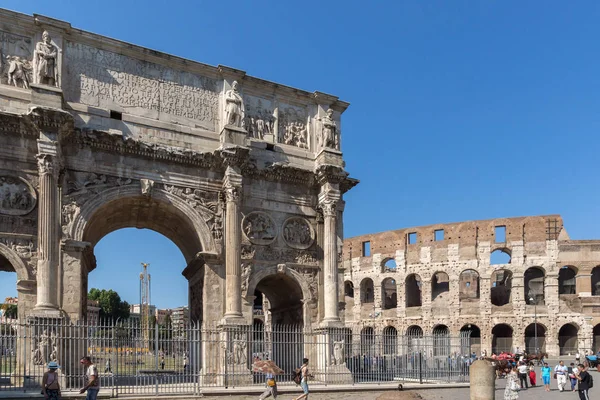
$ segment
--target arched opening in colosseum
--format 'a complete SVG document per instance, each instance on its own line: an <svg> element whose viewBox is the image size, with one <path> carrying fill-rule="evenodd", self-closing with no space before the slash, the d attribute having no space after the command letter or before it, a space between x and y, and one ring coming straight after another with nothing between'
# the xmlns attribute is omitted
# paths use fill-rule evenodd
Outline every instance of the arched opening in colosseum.
<svg viewBox="0 0 600 400"><path fill-rule="evenodd" d="M490 255L490 264L492 265L509 264L511 263L511 254L509 250L504 248L500 249L497 249L493 251Z"/></svg>
<svg viewBox="0 0 600 400"><path fill-rule="evenodd" d="M387 278L382 281L382 292L383 296L382 303L382 307L384 310L395 309L397 306L397 292L396 283L395 279L391 278Z"/></svg>
<svg viewBox="0 0 600 400"><path fill-rule="evenodd" d="M387 258L382 264L382 272L396 272L397 268L397 266L395 260L392 258Z"/></svg>
<svg viewBox="0 0 600 400"><path fill-rule="evenodd" d="M600 266L596 266L592 271L591 280L591 285L592 295L596 296L600 296Z"/></svg>
<svg viewBox="0 0 600 400"><path fill-rule="evenodd" d="M407 328L406 333L406 344L408 353L418 352L423 346L423 331L421 327L416 325L412 325Z"/></svg>
<svg viewBox="0 0 600 400"><path fill-rule="evenodd" d="M370 278L366 278L364 279L363 279L360 286L361 298L361 304L366 304L375 302L374 301L374 286L373 282Z"/></svg>
<svg viewBox="0 0 600 400"><path fill-rule="evenodd" d="M398 333L395 327L391 326L387 326L383 331L383 350L384 354L389 355L397 354L398 350Z"/></svg>
<svg viewBox="0 0 600 400"><path fill-rule="evenodd" d="M546 328L544 325L537 323L537 324L530 324L526 327L525 332L525 350L529 353L546 352ZM537 338L537 347L536 344L536 336ZM537 325L537 333L536 330L536 325Z"/></svg>
<svg viewBox="0 0 600 400"><path fill-rule="evenodd" d="M558 279L559 281L559 295L569 295L576 294L576 279L577 271L575 267L571 266L563 266L559 271Z"/></svg>
<svg viewBox="0 0 600 400"><path fill-rule="evenodd" d="M579 328L573 324L569 323L562 326L559 331L558 335L559 343L560 355L569 355L576 354L578 350L578 332Z"/></svg>
<svg viewBox="0 0 600 400"><path fill-rule="evenodd" d="M497 354L504 352L512 353L513 333L513 329L510 325L504 324L498 324L493 327L492 332L492 353Z"/></svg>
<svg viewBox="0 0 600 400"><path fill-rule="evenodd" d="M474 351L479 356L481 352L481 333L480 329L477 325L471 324L467 324L462 327L460 331L461 345L461 354L470 354Z"/></svg>
<svg viewBox="0 0 600 400"><path fill-rule="evenodd" d="M411 274L406 278L405 285L405 307L422 307L422 290L421 292L422 285L422 281L419 275L415 274Z"/></svg>
<svg viewBox="0 0 600 400"><path fill-rule="evenodd" d="M544 270L538 267L531 267L526 270L524 274L524 299L527 304L543 305L545 297L545 274Z"/></svg>
<svg viewBox="0 0 600 400"><path fill-rule="evenodd" d="M361 341L361 354L368 355L375 355L375 338L374 331L373 327L364 327L361 331L361 335L360 339Z"/></svg>
<svg viewBox="0 0 600 400"><path fill-rule="evenodd" d="M406 333L407 336L419 337L423 337L423 330L420 326L416 325L412 325L407 328Z"/></svg>
<svg viewBox="0 0 600 400"><path fill-rule="evenodd" d="M344 285L344 289L345 297L354 298L354 287L352 282L350 281L345 281Z"/></svg>
<svg viewBox="0 0 600 400"><path fill-rule="evenodd" d="M512 272L507 270L502 269L493 272L491 276L491 289L490 291L491 303L496 306L503 306L508 304L511 302L512 282Z"/></svg>
<svg viewBox="0 0 600 400"><path fill-rule="evenodd" d="M435 356L445 356L450 354L450 333L449 328L445 325L441 324L434 327L432 332L433 336L433 347L434 345L433 354Z"/></svg>
<svg viewBox="0 0 600 400"><path fill-rule="evenodd" d="M593 331L593 350L595 354L600 350L600 324L598 324L594 326Z"/></svg>
<svg viewBox="0 0 600 400"><path fill-rule="evenodd" d="M449 292L449 279L448 275L444 272L437 272L432 276L431 285L431 298L432 302L435 302L437 298L437 302L446 301L448 300L447 295L443 295Z"/></svg>
<svg viewBox="0 0 600 400"><path fill-rule="evenodd" d="M480 298L480 280L478 272L474 270L469 269L461 272L459 279L459 297L461 301L466 300L476 300Z"/></svg>

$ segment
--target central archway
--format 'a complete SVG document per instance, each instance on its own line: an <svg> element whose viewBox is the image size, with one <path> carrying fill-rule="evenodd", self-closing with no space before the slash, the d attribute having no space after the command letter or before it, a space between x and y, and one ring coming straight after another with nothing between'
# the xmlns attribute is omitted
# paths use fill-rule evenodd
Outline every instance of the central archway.
<svg viewBox="0 0 600 400"><path fill-rule="evenodd" d="M302 326L304 321L303 312L303 294L300 285L292 278L286 274L274 274L261 279L256 286L255 290L261 293L268 299L270 306L269 312L271 322L274 327L280 325L291 325Z"/></svg>

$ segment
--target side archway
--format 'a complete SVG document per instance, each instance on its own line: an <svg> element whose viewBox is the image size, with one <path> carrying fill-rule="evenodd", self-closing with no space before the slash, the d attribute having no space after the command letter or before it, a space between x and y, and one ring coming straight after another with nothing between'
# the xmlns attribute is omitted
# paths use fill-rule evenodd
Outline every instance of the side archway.
<svg viewBox="0 0 600 400"><path fill-rule="evenodd" d="M374 302L374 286L373 282L370 278L366 278L361 281L360 288L361 300L361 304L369 304Z"/></svg>
<svg viewBox="0 0 600 400"><path fill-rule="evenodd" d="M498 324L493 327L492 332L492 353L499 354L503 352L512 353L513 351L512 347L513 339L513 329L510 325L504 324Z"/></svg>
<svg viewBox="0 0 600 400"><path fill-rule="evenodd" d="M559 295L567 295L576 294L576 279L577 271L575 267L571 266L563 266L559 271L558 277L559 285Z"/></svg>
<svg viewBox="0 0 600 400"><path fill-rule="evenodd" d="M419 275L415 274L410 274L405 281L405 307L418 307L422 306L422 281Z"/></svg>
<svg viewBox="0 0 600 400"><path fill-rule="evenodd" d="M545 273L543 269L539 267L529 267L524 274L524 299L527 304L532 304L543 305L545 300Z"/></svg>
<svg viewBox="0 0 600 400"><path fill-rule="evenodd" d="M528 325L525 330L525 350L529 353L546 352L546 334L547 330L545 326L539 323Z"/></svg>
<svg viewBox="0 0 600 400"><path fill-rule="evenodd" d="M0 242L0 257L2 257L7 261L4 263L0 262L0 268L2 268L2 265L6 265L6 269L8 272L8 264L13 268L17 275L17 281L24 280L22 281L32 280L32 275L22 259L16 252L4 244Z"/></svg>
<svg viewBox="0 0 600 400"><path fill-rule="evenodd" d="M490 291L491 303L496 306L504 306L510 303L512 299L512 272L508 270L501 269L493 272L491 278L491 289Z"/></svg>
<svg viewBox="0 0 600 400"><path fill-rule="evenodd" d="M559 331L558 336L560 355L576 354L578 348L578 334L579 328L575 324L569 323L562 326Z"/></svg>
<svg viewBox="0 0 600 400"><path fill-rule="evenodd" d="M396 280L392 278L387 278L382 281L382 307L384 310L393 309L397 308L397 297Z"/></svg>

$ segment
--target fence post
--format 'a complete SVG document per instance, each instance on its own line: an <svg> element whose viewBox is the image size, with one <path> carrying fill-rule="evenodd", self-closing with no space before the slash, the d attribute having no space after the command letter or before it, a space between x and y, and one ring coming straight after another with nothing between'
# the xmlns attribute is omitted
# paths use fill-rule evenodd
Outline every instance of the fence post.
<svg viewBox="0 0 600 400"><path fill-rule="evenodd" d="M155 339L154 344L155 344L154 348L155 362L155 380L156 390L155 390L157 397L159 393L159 377L158 366L159 360L158 356L159 350L159 331L158 320L156 320L155 323Z"/></svg>
<svg viewBox="0 0 600 400"><path fill-rule="evenodd" d="M419 351L419 380L420 384L423 384L422 369L422 351Z"/></svg>

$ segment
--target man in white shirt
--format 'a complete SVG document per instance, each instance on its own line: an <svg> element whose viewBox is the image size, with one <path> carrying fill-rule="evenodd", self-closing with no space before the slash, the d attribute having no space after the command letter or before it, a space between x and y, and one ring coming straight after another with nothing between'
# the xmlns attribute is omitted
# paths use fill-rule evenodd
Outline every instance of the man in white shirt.
<svg viewBox="0 0 600 400"><path fill-rule="evenodd" d="M96 400L99 392L100 386L99 376L97 368L91 361L91 357L85 356L79 361L86 369L86 373L87 383L80 391L81 394L87 391L86 400Z"/></svg>
<svg viewBox="0 0 600 400"><path fill-rule="evenodd" d="M525 362L520 362L518 367L517 367L520 383L521 388L524 389L522 388L528 389L528 381L527 376L529 368L528 367Z"/></svg>
<svg viewBox="0 0 600 400"><path fill-rule="evenodd" d="M558 388L560 392L563 392L565 386L567 382L568 367L563 364L565 363L561 360L558 365L555 366L554 371L556 375Z"/></svg>

